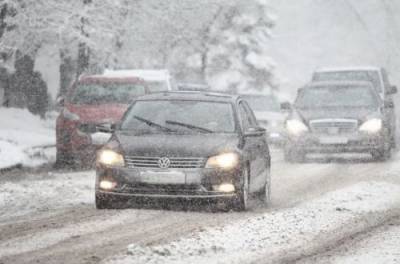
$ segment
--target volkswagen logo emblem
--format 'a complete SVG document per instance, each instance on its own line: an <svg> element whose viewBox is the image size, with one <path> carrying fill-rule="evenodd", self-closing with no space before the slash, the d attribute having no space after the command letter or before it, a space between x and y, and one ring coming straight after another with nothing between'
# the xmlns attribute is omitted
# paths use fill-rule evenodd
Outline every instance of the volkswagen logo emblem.
<svg viewBox="0 0 400 264"><path fill-rule="evenodd" d="M158 162L158 166L163 169L169 168L170 164L171 163L169 158L165 157L163 157L159 159Z"/></svg>

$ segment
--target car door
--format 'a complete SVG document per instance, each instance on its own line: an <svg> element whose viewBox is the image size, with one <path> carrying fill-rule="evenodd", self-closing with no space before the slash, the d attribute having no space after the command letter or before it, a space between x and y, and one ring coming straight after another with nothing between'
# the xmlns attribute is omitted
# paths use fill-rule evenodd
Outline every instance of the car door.
<svg viewBox="0 0 400 264"><path fill-rule="evenodd" d="M255 174L254 186L255 190L259 190L265 184L267 171L267 164L269 164L269 150L267 142L266 134L264 133L259 136L253 137L256 142L256 158L255 167L254 171L256 175ZM250 120L250 125L254 128L258 128L259 126L258 122L251 108L246 101L243 102Z"/></svg>
<svg viewBox="0 0 400 264"><path fill-rule="evenodd" d="M249 187L251 192L257 191L264 186L265 182L265 178L263 172L266 166L265 157L263 151L265 151L265 136L252 136L244 138L244 151L248 157L250 168L250 172ZM251 128L257 127L258 125L256 120L250 109L245 101L241 101L239 104L239 110L242 128L244 133Z"/></svg>

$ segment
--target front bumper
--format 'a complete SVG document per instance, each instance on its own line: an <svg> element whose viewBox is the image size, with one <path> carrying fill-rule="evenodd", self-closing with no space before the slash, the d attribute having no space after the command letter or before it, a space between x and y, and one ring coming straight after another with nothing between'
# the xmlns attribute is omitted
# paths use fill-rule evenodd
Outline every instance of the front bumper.
<svg viewBox="0 0 400 264"><path fill-rule="evenodd" d="M384 145L384 137L382 134L370 135L358 132L350 134L329 135L323 134L309 133L296 137L288 137L286 144L286 148L307 153L368 153L381 150Z"/></svg>
<svg viewBox="0 0 400 264"><path fill-rule="evenodd" d="M216 169L207 169L203 168L197 169L178 169L168 170L140 168L117 168L97 166L96 177L96 191L98 194L131 197L164 198L174 198L193 199L201 198L205 199L232 198L236 196L236 192L240 187L240 169L235 169L231 171L223 171ZM149 171L153 173L171 173L175 172L180 175L184 175L184 180L179 183L170 183L166 182L160 183L154 182L150 183L142 176ZM229 183L235 185L235 191L231 192L222 192L213 190L213 186ZM106 190L100 188L99 183L103 180L111 181L117 183L114 188Z"/></svg>

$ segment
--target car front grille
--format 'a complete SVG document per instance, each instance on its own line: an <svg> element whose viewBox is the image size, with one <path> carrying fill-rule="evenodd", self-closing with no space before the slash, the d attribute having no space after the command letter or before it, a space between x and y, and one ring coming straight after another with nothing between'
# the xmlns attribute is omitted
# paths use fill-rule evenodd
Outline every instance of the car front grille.
<svg viewBox="0 0 400 264"><path fill-rule="evenodd" d="M320 119L318 120L314 120L310 121L310 127L312 131L312 132L316 133L327 134L342 134L351 133L357 130L358 126L358 122L357 120L347 119Z"/></svg>
<svg viewBox="0 0 400 264"><path fill-rule="evenodd" d="M165 157L157 157L135 156L126 156L125 159L126 166L130 168L181 168L185 169L194 168L203 168L205 165L205 158L187 157L168 157L169 163L168 167L161 167L159 164L160 159Z"/></svg>

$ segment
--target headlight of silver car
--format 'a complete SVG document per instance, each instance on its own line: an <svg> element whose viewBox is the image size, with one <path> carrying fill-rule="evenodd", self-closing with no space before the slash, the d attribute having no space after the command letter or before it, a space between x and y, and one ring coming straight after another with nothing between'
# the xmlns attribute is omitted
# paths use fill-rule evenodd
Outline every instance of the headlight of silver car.
<svg viewBox="0 0 400 264"><path fill-rule="evenodd" d="M377 118L373 118L364 122L360 127L359 130L370 134L374 134L379 132L380 131L381 131L383 124L382 125L382 120Z"/></svg>
<svg viewBox="0 0 400 264"><path fill-rule="evenodd" d="M308 131L308 127L301 121L296 119L291 119L286 121L286 128L290 134L297 136L302 134Z"/></svg>

